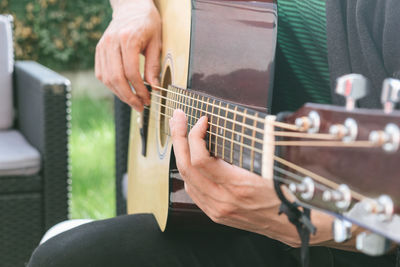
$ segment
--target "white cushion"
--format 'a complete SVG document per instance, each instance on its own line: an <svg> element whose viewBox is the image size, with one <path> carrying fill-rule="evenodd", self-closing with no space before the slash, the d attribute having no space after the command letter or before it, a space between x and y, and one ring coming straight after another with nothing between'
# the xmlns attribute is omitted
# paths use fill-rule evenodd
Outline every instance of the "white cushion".
<svg viewBox="0 0 400 267"><path fill-rule="evenodd" d="M88 219L75 219L73 220L69 220L61 222L55 225L48 230L45 234L40 242L40 244L44 243L45 242L49 239L59 234L69 230L76 227L93 221L94 220Z"/></svg>
<svg viewBox="0 0 400 267"><path fill-rule="evenodd" d="M27 142L23 136L19 132L15 130L10 130L6 131L0 131L0 180L1 176L16 175L32 175L38 173L40 169L41 162L41 158L39 152Z"/></svg>
<svg viewBox="0 0 400 267"><path fill-rule="evenodd" d="M11 21L9 16L0 15L0 130L8 129L12 126L14 114L13 110L12 87L12 77L14 61L13 54L14 56L13 47L12 36Z"/></svg>

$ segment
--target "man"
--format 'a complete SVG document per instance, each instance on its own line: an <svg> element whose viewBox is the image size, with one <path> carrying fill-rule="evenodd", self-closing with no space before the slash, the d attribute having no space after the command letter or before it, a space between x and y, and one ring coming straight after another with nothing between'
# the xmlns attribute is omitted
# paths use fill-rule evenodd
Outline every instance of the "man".
<svg viewBox="0 0 400 267"><path fill-rule="evenodd" d="M277 214L280 202L276 196L272 183L244 170L211 157L205 147L204 137L207 127L207 118L200 119L187 137L186 119L182 111L175 111L170 123L175 154L179 170L185 182L187 192L201 209L215 222L244 230L233 233L161 233L151 215L131 215L85 225L64 233L48 241L38 248L33 255L29 266L225 266L300 266L298 249L300 242L294 226L290 224L286 217ZM96 76L103 82L121 99L137 110L142 111L144 105L150 104L150 96L144 85L139 72L139 53L146 55L144 79L154 86L159 84L161 33L161 20L152 0L111 0L113 11L113 18L96 49ZM300 104L290 82L296 82L296 89L305 91L305 101L330 102L329 81L326 53L322 50L320 60L325 66L299 80L298 72L308 68L313 69L312 62L296 60L297 55L286 46L296 35L296 28L292 28L290 12L300 8L307 13L305 1L319 12L314 19L321 18L325 29L325 3L316 0L282 0L278 2L280 13L277 64L277 73L274 97L274 110L294 109ZM311 237L311 246L320 246L311 248L311 266L394 266L393 255L375 258L343 250L354 250L354 240L341 244L333 243L330 232L332 218L314 210L311 219L318 229L317 235ZM325 35L314 36L323 42L307 49L313 53L325 45ZM310 84L313 80L327 92L313 94ZM327 5L334 10L338 2L332 0ZM297 38L298 44L302 49L301 38ZM136 93L132 92L129 83L133 85ZM292 29L294 34L286 34ZM357 226L351 230L357 232Z"/></svg>

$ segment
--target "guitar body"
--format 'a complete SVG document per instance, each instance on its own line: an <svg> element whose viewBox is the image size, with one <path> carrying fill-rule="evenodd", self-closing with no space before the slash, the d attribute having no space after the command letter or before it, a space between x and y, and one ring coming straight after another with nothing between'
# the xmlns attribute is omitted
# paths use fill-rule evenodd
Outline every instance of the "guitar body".
<svg viewBox="0 0 400 267"><path fill-rule="evenodd" d="M163 36L161 82L161 87L166 88L171 85L181 88L186 88L230 102L261 111L268 112L271 103L274 60L277 31L277 10L275 0L255 1L197 0L190 1L174 0L157 0L156 4L163 21ZM170 137L166 133L168 129L168 116L172 116L172 111L166 110L162 92L154 92L162 97L152 97L152 103L147 119L140 113L132 110L128 168L128 214L153 213L162 231L171 228L191 228L206 224L211 221L200 211L185 192L182 180L177 170ZM143 118L148 122L146 133L143 137ZM165 112L167 116L159 115ZM143 145L146 149L144 154Z"/></svg>

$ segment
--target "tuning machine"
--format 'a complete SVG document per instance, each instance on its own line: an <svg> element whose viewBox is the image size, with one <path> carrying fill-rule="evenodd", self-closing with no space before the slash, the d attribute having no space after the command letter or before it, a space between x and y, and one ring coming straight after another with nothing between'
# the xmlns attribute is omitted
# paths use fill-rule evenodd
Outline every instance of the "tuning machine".
<svg viewBox="0 0 400 267"><path fill-rule="evenodd" d="M328 202L335 202L336 207L342 210L347 210L351 203L351 192L348 186L344 184L341 184L336 190L332 190L328 189L324 191L322 197L323 201Z"/></svg>
<svg viewBox="0 0 400 267"><path fill-rule="evenodd" d="M330 134L335 136L337 139L341 139L345 142L350 142L355 140L357 136L358 132L358 127L357 123L354 119L350 118L347 118L344 123L345 124L336 124L331 126L329 130Z"/></svg>
<svg viewBox="0 0 400 267"><path fill-rule="evenodd" d="M392 199L387 195L381 195L379 198L375 199L368 199L363 201L363 206L365 210L368 214L373 214L377 215L378 220L384 222L390 221L392 219L394 212L394 205Z"/></svg>
<svg viewBox="0 0 400 267"><path fill-rule="evenodd" d="M387 113L391 113L395 107L395 106L400 100L400 80L391 78L388 78L384 80L382 90L381 98L381 102L384 108L384 112Z"/></svg>
<svg viewBox="0 0 400 267"><path fill-rule="evenodd" d="M372 131L369 136L369 140L374 144L382 146L382 147L384 151L393 153L397 151L399 149L400 141L400 130L398 126L392 123L388 123L385 128L384 131Z"/></svg>
<svg viewBox="0 0 400 267"><path fill-rule="evenodd" d="M360 74L348 74L338 78L336 82L337 82L335 92L340 95L344 96L346 99L346 110L353 110L355 106L355 102L360 99L366 96L368 92L368 81L365 77Z"/></svg>
<svg viewBox="0 0 400 267"><path fill-rule="evenodd" d="M315 111L310 111L308 115L309 116L306 116L300 117L295 120L295 125L302 131L306 131L309 133L316 133L319 131L320 125L320 118L319 114Z"/></svg>
<svg viewBox="0 0 400 267"><path fill-rule="evenodd" d="M373 256L379 256L384 254L389 251L391 242L386 238L378 234L374 233L361 232L357 237L356 240L356 248L360 251L368 255Z"/></svg>
<svg viewBox="0 0 400 267"><path fill-rule="evenodd" d="M305 177L302 181L302 182L297 184L295 183L290 183L289 186L289 190L294 194L299 193L302 199L306 200L310 200L314 197L315 187L313 180L309 177Z"/></svg>
<svg viewBox="0 0 400 267"><path fill-rule="evenodd" d="M344 242L348 240L352 237L351 230L352 226L351 222L347 221L347 220L335 218L335 219L332 224L332 229L333 237L335 242L340 243Z"/></svg>

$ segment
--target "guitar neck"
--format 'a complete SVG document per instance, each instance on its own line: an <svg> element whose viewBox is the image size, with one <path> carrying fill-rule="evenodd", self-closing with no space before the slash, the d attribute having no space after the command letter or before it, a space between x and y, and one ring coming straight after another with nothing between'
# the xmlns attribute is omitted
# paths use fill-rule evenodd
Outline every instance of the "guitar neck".
<svg viewBox="0 0 400 267"><path fill-rule="evenodd" d="M262 168L262 158L264 122L266 114L217 99L194 91L178 88L171 85L165 93L165 101L166 111L171 116L174 109L179 109L183 110L187 117L188 123L188 133L196 123L198 119L207 115L209 126L206 137L208 149L211 155L220 158L229 163L241 167L257 174L261 174Z"/></svg>

